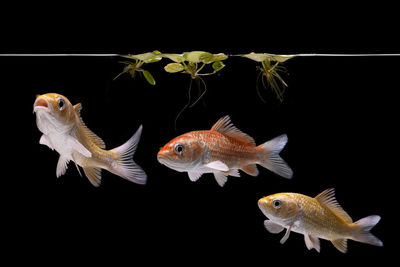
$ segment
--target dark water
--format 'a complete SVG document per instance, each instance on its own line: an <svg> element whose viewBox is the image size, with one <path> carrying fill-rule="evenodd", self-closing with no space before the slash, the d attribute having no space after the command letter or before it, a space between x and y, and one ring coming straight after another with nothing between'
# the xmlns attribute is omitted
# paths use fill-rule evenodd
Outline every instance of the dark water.
<svg viewBox="0 0 400 267"><path fill-rule="evenodd" d="M50 255L61 261L78 262L80 258L107 260L123 260L133 263L141 262L190 263L186 260L208 264L215 262L226 263L266 264L281 259L282 263L292 259L308 261L326 260L375 259L388 256L397 230L391 227L395 214L392 190L398 177L391 152L395 151L396 136L394 128L398 121L398 104L392 93L398 89L398 58L295 58L284 64L290 74L284 76L289 86L284 96L284 102L280 103L269 89L260 89L266 103L262 102L256 92L257 63L247 59L234 57L225 61L226 67L217 74L204 78L208 91L197 105L184 111L173 128L175 117L186 103L190 79L187 75L166 73L162 67L170 62L166 59L146 66L158 83L152 87L139 74L134 80L127 75L112 79L124 69L118 58L72 58L0 58L2 88L7 94L2 100L8 104L2 115L7 118L4 129L12 135L3 141L12 157L12 164L4 163L2 192L7 224L3 232L11 237L5 242L11 251L30 260L50 261ZM260 144L285 132L290 140L281 154L295 172L292 180L282 178L261 167L259 177L252 177L243 173L240 178L230 177L224 188L219 187L212 174L206 174L193 184L185 173L178 173L158 163L156 157L159 148L175 136L194 130L208 129L223 115L230 115L233 123ZM82 103L82 117L87 126L103 139L109 149L124 143L142 123L144 129L134 159L148 174L148 182L145 186L132 183L102 170L102 185L95 189L85 177L80 177L72 162L64 176L56 178L57 153L38 143L41 135L36 126L32 108L36 94L56 92L66 96L73 104ZM383 218L371 232L383 241L385 247L375 247L353 241L348 241L348 253L344 255L335 249L329 241L321 240L321 253L306 250L303 236L293 232L284 246L278 243L283 234L275 235L267 232L262 224L265 218L257 206L257 199L267 195L280 192L295 192L313 196L330 187L335 187L337 200L355 221L371 214L378 214ZM282 45L284 51L269 46L246 44L242 48L226 43L226 49L206 46L209 52L231 54L257 52L287 53L304 52L400 52L369 49L337 51L328 45L313 51L301 50L302 46ZM89 49L72 52L101 52L142 53L155 49L172 53L205 49L197 46L157 47L153 44L146 47L139 48L123 46L120 50ZM48 52L71 52L66 48ZM193 95L199 94L194 86Z"/></svg>

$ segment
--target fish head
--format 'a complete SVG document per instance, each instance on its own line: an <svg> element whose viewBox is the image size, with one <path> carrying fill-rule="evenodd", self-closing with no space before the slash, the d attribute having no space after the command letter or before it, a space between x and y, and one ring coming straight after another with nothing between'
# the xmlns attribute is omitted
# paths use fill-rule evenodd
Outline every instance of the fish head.
<svg viewBox="0 0 400 267"><path fill-rule="evenodd" d="M295 219L299 213L300 209L295 198L293 197L291 193L279 193L277 194L271 195L260 199L258 202L258 205L263 214L271 220L278 222L282 222L284 225Z"/></svg>
<svg viewBox="0 0 400 267"><path fill-rule="evenodd" d="M33 106L33 112L36 113L36 119L38 127L45 135L49 130L64 131L68 128L72 127L75 120L75 112L74 108L70 102L66 97L56 93L46 93L48 94L39 95L37 96Z"/></svg>
<svg viewBox="0 0 400 267"><path fill-rule="evenodd" d="M184 172L192 170L201 163L203 157L204 151L204 143L198 140L195 136L190 133L188 133L177 137L173 139L160 149L157 155L157 158L160 163L170 168L180 172Z"/></svg>

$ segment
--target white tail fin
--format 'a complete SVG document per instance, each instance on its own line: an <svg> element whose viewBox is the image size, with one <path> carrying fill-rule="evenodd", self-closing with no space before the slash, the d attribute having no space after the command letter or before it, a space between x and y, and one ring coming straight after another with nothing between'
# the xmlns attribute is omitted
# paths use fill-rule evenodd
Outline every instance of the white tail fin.
<svg viewBox="0 0 400 267"><path fill-rule="evenodd" d="M259 164L273 172L281 176L289 179L293 177L293 172L287 164L279 155L279 154L286 144L288 140L287 135L283 134L257 147L262 148L263 152L260 158L260 162Z"/></svg>
<svg viewBox="0 0 400 267"><path fill-rule="evenodd" d="M381 217L377 215L372 215L367 217L366 217L357 221L357 222L353 223L352 226L354 228L353 239L360 242L369 244L377 246L383 246L383 244L381 240L380 240L372 234L370 232L371 229L380 221Z"/></svg>
<svg viewBox="0 0 400 267"><path fill-rule="evenodd" d="M117 156L111 167L109 171L121 177L133 182L140 184L145 184L147 180L147 176L143 169L138 165L134 162L132 158L136 150L142 131L142 125L140 125L138 129L134 135L126 142L122 145L118 147L111 150L109 150L117 155Z"/></svg>

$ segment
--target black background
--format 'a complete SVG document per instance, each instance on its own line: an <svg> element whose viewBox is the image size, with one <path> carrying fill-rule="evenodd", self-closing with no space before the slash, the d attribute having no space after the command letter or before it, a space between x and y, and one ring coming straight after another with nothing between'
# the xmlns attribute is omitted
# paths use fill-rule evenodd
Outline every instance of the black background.
<svg viewBox="0 0 400 267"><path fill-rule="evenodd" d="M205 78L207 93L196 106L185 111L174 126L175 117L186 103L190 79L187 75L166 73L162 68L170 61L166 59L145 66L153 75L158 84L151 86L139 75L133 80L127 74L113 80L123 69L118 57L1 58L0 64L4 127L7 138L3 139L5 158L1 189L5 225L3 230L6 253L16 261L23 260L56 263L90 261L139 263L223 263L267 264L273 262L315 262L382 259L388 257L397 233L393 226L396 216L395 191L398 174L395 170L396 134L394 129L398 121L398 105L395 94L398 89L398 57L362 57L358 58L320 57L293 58L284 65L290 74L284 76L289 86L281 104L268 89L261 91L266 103L262 102L256 93L257 63L245 58L231 57L225 61L226 67L217 74ZM134 20L122 9L96 14L96 20L86 20L86 13L35 20L35 24L16 24L17 30L8 30L1 53L141 53L156 50L167 53L179 53L196 50L230 54L265 52L282 54L301 53L399 53L399 45L391 30L394 18L389 15L377 25L371 17L364 14L363 20L354 19L351 13L336 13L328 17L324 14L292 18L287 14L277 19L259 12L245 21L242 14L200 16L176 12L158 13L158 24L148 17ZM231 177L222 189L211 174L204 175L194 184L185 173L178 173L158 163L156 157L159 148L174 137L187 131L208 129L223 115L230 115L233 123L260 144L285 132L290 140L281 154L295 172L292 180L286 180L259 166L260 176ZM143 132L134 160L148 173L148 183L144 186L131 183L107 172L102 172L102 185L95 189L85 177L80 177L72 162L64 176L56 178L57 153L38 143L41 136L32 113L35 95L53 91L65 95L73 104L83 103L82 117L87 126L104 140L108 149L121 145L143 124ZM337 200L355 221L371 214L378 214L383 218L371 232L383 241L384 248L348 241L348 254L342 254L327 241L321 240L321 253L307 250L302 236L293 232L284 246L278 243L283 234L274 235L267 232L262 224L265 218L257 206L257 199L267 195L280 192L295 192L313 196L330 187L336 188Z"/></svg>

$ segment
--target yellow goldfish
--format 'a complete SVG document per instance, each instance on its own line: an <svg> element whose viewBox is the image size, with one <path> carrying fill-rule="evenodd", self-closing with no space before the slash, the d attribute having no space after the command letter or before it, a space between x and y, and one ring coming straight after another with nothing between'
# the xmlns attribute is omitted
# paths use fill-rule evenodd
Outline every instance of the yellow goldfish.
<svg viewBox="0 0 400 267"><path fill-rule="evenodd" d="M147 179L146 173L132 159L141 135L142 129L141 125L133 136L124 144L116 148L109 150L105 150L105 145L102 139L92 132L84 123L80 115L82 107L80 103L73 106L66 97L55 93L49 93L42 95L38 95L34 103L33 109L36 114L36 123L38 128L43 134L40 139L39 143L47 146L51 149L57 151L60 155L57 166L56 172L56 176L59 177L65 173L69 162L71 160L75 163L79 173L78 165L82 167L89 181L96 187L100 185L101 181L101 169L107 170L121 177L133 182L140 184L145 184Z"/></svg>
<svg viewBox="0 0 400 267"><path fill-rule="evenodd" d="M279 233L286 227L286 233L279 243L283 244L287 240L291 231L303 234L307 248L310 250L314 248L320 253L320 245L319 238L331 241L336 248L345 254L347 250L347 239L351 239L360 242L366 243L377 246L383 246L383 242L369 232L380 220L380 216L376 215L372 215L359 220L353 223L352 219L342 208L338 203L335 197L333 188L324 191L313 198L301 194L293 193L279 193L262 198L258 201L258 205L262 212L269 220L264 220L264 225L267 230L272 233Z"/></svg>
<svg viewBox="0 0 400 267"><path fill-rule="evenodd" d="M252 176L257 176L259 172L256 166L258 164L286 178L291 178L293 173L291 169L279 155L287 142L287 136L284 134L256 147L254 139L248 135L242 132L232 124L229 116L225 116L220 119L214 124L210 130L194 131L184 134L173 139L164 146L158 153L157 157L159 162L174 170L181 172L187 172L191 181L196 181L204 173L213 173L219 185L223 186L227 180L228 175L240 177L238 170L241 170Z"/></svg>

